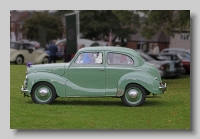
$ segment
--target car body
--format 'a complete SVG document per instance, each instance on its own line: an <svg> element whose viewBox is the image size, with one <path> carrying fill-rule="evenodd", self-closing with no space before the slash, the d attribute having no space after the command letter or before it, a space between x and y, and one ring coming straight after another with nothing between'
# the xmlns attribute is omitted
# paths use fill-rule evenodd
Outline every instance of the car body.
<svg viewBox="0 0 200 139"><path fill-rule="evenodd" d="M177 53L184 52L190 55L190 50L182 48L166 48L162 50L159 54L168 53Z"/></svg>
<svg viewBox="0 0 200 139"><path fill-rule="evenodd" d="M80 49L69 63L61 63L38 65L29 65L27 68L25 80L22 86L21 91L25 96L31 96L33 102L41 104L48 104L53 103L56 97L119 97L125 105L130 106L139 106L143 104L147 96L151 97L150 94L154 96L158 94L163 94L167 88L166 83L162 83L160 75L157 69L154 65L144 62L140 55L135 51L129 48L106 46L108 47L101 47L88 47Z"/></svg>
<svg viewBox="0 0 200 139"><path fill-rule="evenodd" d="M154 64L157 68L162 78L164 78L179 77L184 71L184 69L182 65L180 60L172 61L164 60L166 61L160 60L158 60L154 59L148 55L144 53L140 52L137 52L140 54L144 61L148 62L149 63Z"/></svg>
<svg viewBox="0 0 200 139"><path fill-rule="evenodd" d="M190 55L186 54L188 53L183 52L180 52L176 53L163 53L159 54L159 57L161 57L166 60L177 61L177 60L181 61L182 65L184 69L185 70L181 73L185 74L189 74L190 72Z"/></svg>
<svg viewBox="0 0 200 139"><path fill-rule="evenodd" d="M28 42L10 42L10 62L15 62L17 64L21 64L29 62L36 63L34 64L44 63L42 64L48 63L48 59L49 57L43 49L35 49L35 46L32 44Z"/></svg>

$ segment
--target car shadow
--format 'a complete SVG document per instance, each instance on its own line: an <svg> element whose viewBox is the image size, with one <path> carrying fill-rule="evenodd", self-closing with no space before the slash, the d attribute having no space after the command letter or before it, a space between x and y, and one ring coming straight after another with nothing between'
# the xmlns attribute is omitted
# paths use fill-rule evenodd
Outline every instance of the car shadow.
<svg viewBox="0 0 200 139"><path fill-rule="evenodd" d="M176 77L163 77L161 78L166 80L169 79L176 79L174 80L179 79L181 79L190 77L190 74L185 74L187 75L183 75Z"/></svg>
<svg viewBox="0 0 200 139"><path fill-rule="evenodd" d="M68 105L75 106L108 106L110 107L115 106L126 107L130 107L125 105L120 101L112 101L104 100L106 101L98 100L91 100L87 99L89 100L55 100L55 102L51 104L36 104L39 105L55 105L70 106ZM159 106L159 107L163 105L168 105L168 103L167 102L163 102L157 101L155 100L157 99L161 99L159 98L152 98L155 99L154 101L148 101L148 99L153 99L151 98L147 98L143 105L137 107L144 107ZM31 100L26 103L32 104L34 103Z"/></svg>
<svg viewBox="0 0 200 139"><path fill-rule="evenodd" d="M91 106L123 106L123 103L118 101L107 101L91 100L57 100L52 104L50 105L75 105L79 106L83 105L84 107L84 105Z"/></svg>

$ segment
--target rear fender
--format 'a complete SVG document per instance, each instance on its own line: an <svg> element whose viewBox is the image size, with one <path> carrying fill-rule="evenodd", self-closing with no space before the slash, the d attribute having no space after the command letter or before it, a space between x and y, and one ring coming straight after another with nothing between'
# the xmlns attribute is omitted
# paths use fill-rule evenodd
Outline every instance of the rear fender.
<svg viewBox="0 0 200 139"><path fill-rule="evenodd" d="M145 88L148 91L154 94L158 94L162 93L159 89L160 84L159 83L159 82L156 77L154 77L146 73L142 72L138 72L136 73L129 73L124 75L119 79L118 83L118 87L117 96L122 96L124 94L126 86L129 84L138 84Z"/></svg>

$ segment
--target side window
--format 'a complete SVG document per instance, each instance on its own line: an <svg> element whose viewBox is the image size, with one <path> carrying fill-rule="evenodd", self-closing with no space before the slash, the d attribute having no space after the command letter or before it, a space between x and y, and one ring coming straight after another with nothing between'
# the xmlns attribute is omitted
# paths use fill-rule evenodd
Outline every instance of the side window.
<svg viewBox="0 0 200 139"><path fill-rule="evenodd" d="M78 57L75 62L77 64L102 64L103 60L103 54L100 52L93 53L91 52L87 52L85 53L81 53Z"/></svg>
<svg viewBox="0 0 200 139"><path fill-rule="evenodd" d="M133 65L134 63L134 61L128 56L123 54L113 53L108 53L107 58L107 63L110 64L126 65Z"/></svg>
<svg viewBox="0 0 200 139"><path fill-rule="evenodd" d="M23 44L21 49L26 50L28 48L28 44Z"/></svg>

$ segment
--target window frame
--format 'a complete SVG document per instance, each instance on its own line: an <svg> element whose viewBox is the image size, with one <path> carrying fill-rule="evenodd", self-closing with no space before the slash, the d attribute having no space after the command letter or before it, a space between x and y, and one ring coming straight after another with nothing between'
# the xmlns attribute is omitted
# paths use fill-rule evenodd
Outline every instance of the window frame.
<svg viewBox="0 0 200 139"><path fill-rule="evenodd" d="M124 53L116 52L107 52L107 54L106 61L107 65L114 65L127 66L133 66L134 65L134 61L131 56L128 55ZM123 55L127 57L131 60L131 64L130 64L126 63L128 64L124 63L108 63L108 59L109 61L108 57L109 53L116 54L118 54Z"/></svg>

